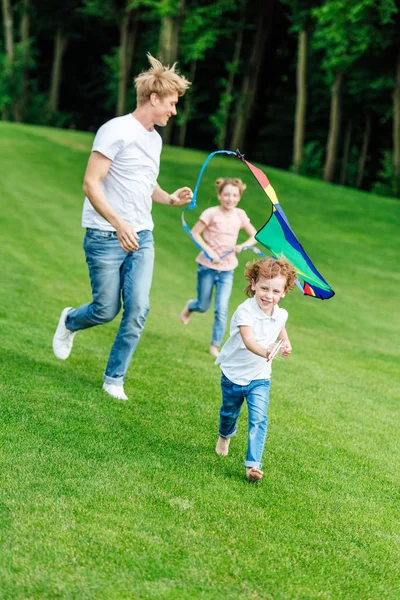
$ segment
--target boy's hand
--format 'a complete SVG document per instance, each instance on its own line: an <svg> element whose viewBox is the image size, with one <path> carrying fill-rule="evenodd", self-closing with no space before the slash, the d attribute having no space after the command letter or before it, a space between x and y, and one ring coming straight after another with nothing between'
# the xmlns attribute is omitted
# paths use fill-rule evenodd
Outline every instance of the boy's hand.
<svg viewBox="0 0 400 600"><path fill-rule="evenodd" d="M290 355L292 351L292 347L289 341L285 341L282 345L281 350L281 356L284 358Z"/></svg>
<svg viewBox="0 0 400 600"><path fill-rule="evenodd" d="M268 359L269 357L269 356L274 349L275 347L275 343L271 343L266 349L266 354L265 358Z"/></svg>

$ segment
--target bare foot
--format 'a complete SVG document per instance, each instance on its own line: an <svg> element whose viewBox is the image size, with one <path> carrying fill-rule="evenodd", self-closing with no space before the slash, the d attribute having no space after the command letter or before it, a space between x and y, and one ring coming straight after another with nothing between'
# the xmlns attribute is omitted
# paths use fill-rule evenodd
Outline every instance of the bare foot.
<svg viewBox="0 0 400 600"><path fill-rule="evenodd" d="M212 356L217 357L219 356L219 348L217 346L211 345L210 344L209 352Z"/></svg>
<svg viewBox="0 0 400 600"><path fill-rule="evenodd" d="M189 321L190 317L192 313L188 308L189 304L190 303L194 300L190 299L189 299L186 304L180 315L180 319L183 324L187 325Z"/></svg>
<svg viewBox="0 0 400 600"><path fill-rule="evenodd" d="M261 480L263 476L263 472L259 469L254 467L246 467L246 477L249 482L253 482Z"/></svg>
<svg viewBox="0 0 400 600"><path fill-rule="evenodd" d="M229 451L229 448L230 438L222 438L221 435L218 439L215 450L217 454L223 456L227 456Z"/></svg>

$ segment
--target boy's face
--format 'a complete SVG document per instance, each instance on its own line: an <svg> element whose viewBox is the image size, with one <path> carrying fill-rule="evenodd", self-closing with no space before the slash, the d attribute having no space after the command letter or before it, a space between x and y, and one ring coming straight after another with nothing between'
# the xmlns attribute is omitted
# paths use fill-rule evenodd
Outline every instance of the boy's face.
<svg viewBox="0 0 400 600"><path fill-rule="evenodd" d="M285 295L286 282L286 278L280 275L278 275L272 279L268 279L262 276L256 282L252 282L251 288L254 292L254 296L258 305L265 314L271 316L274 308Z"/></svg>
<svg viewBox="0 0 400 600"><path fill-rule="evenodd" d="M238 187L231 184L227 184L229 185L225 185L221 192L217 195L223 209L227 211L231 210L235 208L239 202L241 198L240 191Z"/></svg>

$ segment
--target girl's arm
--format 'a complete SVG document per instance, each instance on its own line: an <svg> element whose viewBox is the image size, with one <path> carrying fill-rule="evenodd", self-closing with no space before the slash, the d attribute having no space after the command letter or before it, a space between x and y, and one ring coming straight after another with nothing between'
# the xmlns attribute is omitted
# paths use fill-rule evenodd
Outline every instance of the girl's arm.
<svg viewBox="0 0 400 600"><path fill-rule="evenodd" d="M264 358L268 358L269 353L273 348L275 344L272 344L266 348L259 344L256 340L254 336L254 332L252 326L239 326L240 333L243 341L247 349L255 354Z"/></svg>
<svg viewBox="0 0 400 600"><path fill-rule="evenodd" d="M203 221L199 220L194 226L191 230L192 235L195 240L204 251L212 258L214 263L218 263L220 260L219 256L204 240L201 235L207 227L207 226Z"/></svg>
<svg viewBox="0 0 400 600"><path fill-rule="evenodd" d="M235 246L235 252L237 253L241 252L242 249L247 246L252 246L256 244L257 242L254 236L257 232L257 231L251 223L248 223L243 229L249 236L249 238L244 242Z"/></svg>
<svg viewBox="0 0 400 600"><path fill-rule="evenodd" d="M282 357L286 357L290 355L292 351L292 348L285 326L281 331L278 337L278 339L280 339L284 340L284 345L283 343L281 353Z"/></svg>

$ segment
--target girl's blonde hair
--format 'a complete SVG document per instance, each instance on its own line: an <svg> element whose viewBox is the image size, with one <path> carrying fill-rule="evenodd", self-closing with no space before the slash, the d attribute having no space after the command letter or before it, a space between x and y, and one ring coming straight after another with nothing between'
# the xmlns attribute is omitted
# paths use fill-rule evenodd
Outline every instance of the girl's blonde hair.
<svg viewBox="0 0 400 600"><path fill-rule="evenodd" d="M156 59L149 53L146 53L151 66L150 69L138 75L134 80L137 93L137 104L143 104L148 101L152 93L156 93L160 98L164 98L175 93L179 96L183 96L185 92L191 84L186 78L178 73L175 68L177 63L174 63L172 67L164 66L160 61Z"/></svg>
<svg viewBox="0 0 400 600"><path fill-rule="evenodd" d="M267 279L272 279L278 276L286 277L285 293L295 287L297 278L296 272L292 264L284 258L275 259L270 257L253 262L246 263L245 273L245 277L249 283L244 290L247 296L252 297L254 296L254 292L252 289L252 284L258 281L260 277L264 277Z"/></svg>
<svg viewBox="0 0 400 600"><path fill-rule="evenodd" d="M247 187L245 183L239 178L218 178L215 183L217 190L217 194L219 195L227 185L232 185L238 188L241 196L244 191L245 191Z"/></svg>

